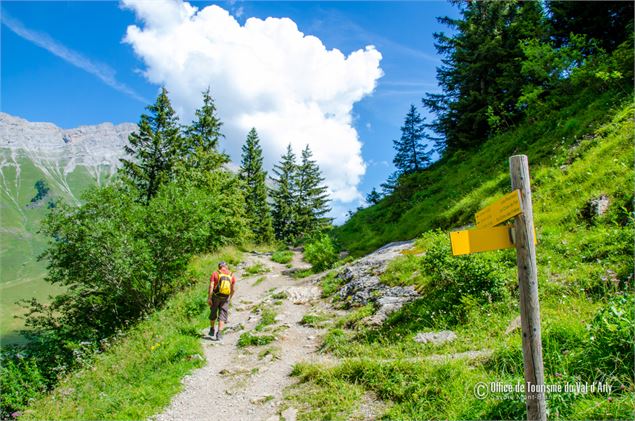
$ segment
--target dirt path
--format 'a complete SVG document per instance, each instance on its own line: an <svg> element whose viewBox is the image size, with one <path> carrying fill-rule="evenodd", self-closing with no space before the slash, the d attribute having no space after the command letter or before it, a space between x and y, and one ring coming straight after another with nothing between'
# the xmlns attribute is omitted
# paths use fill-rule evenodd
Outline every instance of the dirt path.
<svg viewBox="0 0 635 421"><path fill-rule="evenodd" d="M319 297L320 289L311 283L311 278L296 280L287 275L287 267L271 261L268 256L249 254L242 268L260 263L272 270L266 274L244 277L241 269L237 271L238 287L233 306L230 310L228 327L222 344L203 339L205 356L208 364L183 379L184 390L173 399L169 407L160 415L153 417L156 421L171 420L278 420L283 389L294 381L289 375L294 364L300 361L310 361L318 358L315 352L319 343L319 330L298 324L305 314L312 311L312 306ZM237 341L242 333L253 330L262 318L253 312L255 306L261 303L277 312L276 323L269 328L277 338L268 346L237 348ZM284 290L289 297L281 300L274 300L270 295ZM294 269L304 264L297 253L293 261ZM287 421L296 417L292 414L285 413ZM264 281L254 285L261 276L267 277Z"/></svg>

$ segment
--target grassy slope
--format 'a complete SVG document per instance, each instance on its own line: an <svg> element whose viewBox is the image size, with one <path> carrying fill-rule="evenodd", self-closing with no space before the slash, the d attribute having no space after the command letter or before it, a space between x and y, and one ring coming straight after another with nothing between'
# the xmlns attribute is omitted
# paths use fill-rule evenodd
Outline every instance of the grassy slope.
<svg viewBox="0 0 635 421"><path fill-rule="evenodd" d="M161 411L181 389L181 379L191 370L204 364L200 333L208 325L207 314L206 291L209 275L218 261L223 260L236 265L240 260L240 253L231 248L215 254L197 257L191 263L189 276L195 281L192 287L171 299L165 308L153 314L109 345L106 351L87 361L84 368L70 374L49 394L35 401L24 414L25 419L144 419Z"/></svg>
<svg viewBox="0 0 635 421"><path fill-rule="evenodd" d="M471 152L461 152L435 164L428 170L412 178L404 191L383 200L377 205L362 210L353 215L345 224L334 229L333 234L342 247L356 256L365 254L391 241L411 239L422 233L435 228L449 229L473 223L473 216L475 212L510 189L508 157L515 154L524 154L528 156L535 188L541 183L536 178L536 170L540 168L550 168L556 171L558 167L575 158L575 145L585 138L591 136L615 108L619 108L615 94L608 93L598 97L588 95L577 101L572 102L569 107L542 120L504 133L491 139L479 149ZM617 173L622 177L627 176L625 168ZM594 177L600 184L605 181L598 177ZM585 197L591 197L592 192L585 192ZM631 138L624 141L632 146ZM539 215L542 211L539 207L535 212ZM562 208L558 202L551 205Z"/></svg>
<svg viewBox="0 0 635 421"><path fill-rule="evenodd" d="M75 197L79 197L83 191L96 184L95 179L86 168L79 166L72 172L65 174L51 162L49 166L36 165L30 157L19 153L14 156L12 152L6 149L0 149L0 157L5 163L0 169L0 218L2 225L0 232L0 331L2 343L21 342L22 338L14 332L24 327L22 319L15 319L13 315L23 313L22 308L14 303L19 300L33 297L45 302L50 294L58 293L60 289L45 282L46 263L36 259L45 250L46 238L39 233L41 221L46 216L48 200L73 200L63 188L69 188ZM39 180L45 180L50 188L49 195L34 207L29 203L36 194L35 183ZM104 171L103 179L107 178Z"/></svg>
<svg viewBox="0 0 635 421"><path fill-rule="evenodd" d="M427 254L397 259L382 278L387 284L414 284L424 297L394 314L380 330L349 322L347 329L333 328L325 339L323 350L343 359L334 367L305 364L294 367L301 384L289 391L289 397L301 411L301 419L345 419L355 416L361 395L377 396L384 405L383 416L392 419L519 419L526 417L522 394L493 395L478 400L472 391L477 382L523 383L521 340L519 333L504 334L510 322L519 315L514 252L509 250L452 258L446 231L427 231L434 227L450 227L471 224L474 212L509 191L507 157L515 153L529 154L535 214L539 243L537 251L546 384L604 381L613 384L613 392L582 395L558 394L548 395L549 417L569 419L634 418L633 358L634 306L632 291L633 219L633 103L611 107L612 99L605 96L586 103L581 101L540 124L525 126L492 139L482 149L441 162L416 180L423 186L413 202L382 201L379 205L362 211L334 233L343 245L359 255L386 242L413 237L427 230L417 241L417 248ZM418 331L451 329L458 334L458 340L441 346L417 344L413 338ZM430 361L427 356L477 350L491 350L493 355L474 360ZM584 214L587 202L603 194L611 199L610 211L602 217L591 218ZM351 392L347 398L341 391Z"/></svg>

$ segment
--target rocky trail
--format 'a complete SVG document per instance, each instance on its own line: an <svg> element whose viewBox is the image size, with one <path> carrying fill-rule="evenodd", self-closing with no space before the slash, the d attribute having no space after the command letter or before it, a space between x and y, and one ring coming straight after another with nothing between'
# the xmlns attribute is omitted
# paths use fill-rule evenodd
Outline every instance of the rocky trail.
<svg viewBox="0 0 635 421"><path fill-rule="evenodd" d="M317 283L324 274L319 274L295 280L290 272L308 268L300 253L295 252L290 270L286 265L273 262L268 254L251 253L246 256L246 261L237 268L238 285L222 344L203 338L209 328L201 332L206 362L205 366L183 379L184 390L172 400L171 404L163 413L152 418L156 421L173 420L215 420L219 419L242 420L290 421L296 419L296 410L284 404L284 390L296 380L289 375L297 362L321 363L325 366L333 366L343 361L317 352L326 330L302 325L301 320L305 314L320 314L335 318L346 314L321 298L321 289ZM339 291L339 297L354 307L373 303L376 312L362 321L369 326L381 325L389 315L416 298L418 294L413 287L391 287L382 283L379 278L391 261L414 247L411 241L389 244L368 255L338 269L337 276L343 285ZM479 360L492 354L489 348L449 354L438 354L406 359L410 361L441 361L459 359ZM457 336L453 331L421 332L414 337L415 342L439 344L455 340ZM358 414L361 419L374 419L381 411L381 404L368 394L360 403ZM272 335L276 338L268 345L239 347L237 342L245 331L257 335ZM267 273L248 276L247 269L255 265L265 266ZM271 324L257 331L266 310L270 313ZM272 309L275 313L275 320L271 315Z"/></svg>
<svg viewBox="0 0 635 421"><path fill-rule="evenodd" d="M293 365L300 361L316 360L320 358L316 351L319 345L320 330L301 325L300 321L306 313L318 311L326 304L320 303L320 289L314 283L315 277L300 279L291 278L288 267L271 261L270 256L251 253L236 272L238 278L237 289L222 343L203 339L206 365L183 379L184 390L174 397L169 407L160 415L153 417L154 420L214 420L218 419L241 420L295 420L295 412L292 408L282 411L283 390L294 381L290 375ZM276 339L268 345L241 348L237 346L240 335L248 331L257 334L273 334ZM275 322L262 332L253 332L261 320L258 307L276 310ZM270 269L267 273L249 276L245 274L245 268L258 264ZM307 264L301 261L301 255L297 252L292 263L294 269L308 268ZM266 278L258 282L262 276Z"/></svg>

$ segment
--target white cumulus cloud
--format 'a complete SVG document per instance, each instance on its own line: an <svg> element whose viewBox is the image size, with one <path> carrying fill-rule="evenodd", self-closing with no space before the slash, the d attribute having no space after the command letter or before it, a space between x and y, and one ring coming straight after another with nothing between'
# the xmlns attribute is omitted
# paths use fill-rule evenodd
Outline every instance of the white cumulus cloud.
<svg viewBox="0 0 635 421"><path fill-rule="evenodd" d="M185 121L189 121L201 102L201 92L210 87L224 125L225 147L235 160L239 159L241 146L250 128L255 127L259 133L265 156L265 164L269 169L277 162L290 142L297 155L307 143L321 167L337 210L340 204L359 200L361 196L357 188L366 167L361 155L361 140L351 121L353 104L372 92L383 73L380 67L381 55L371 44L347 55L336 49L327 49L318 37L303 34L290 18L247 19L243 26L227 11L215 4L199 10L185 2L170 0L123 0L124 6L134 11L141 24L129 26L124 40L146 64L145 74L149 81L166 86L176 110Z"/></svg>

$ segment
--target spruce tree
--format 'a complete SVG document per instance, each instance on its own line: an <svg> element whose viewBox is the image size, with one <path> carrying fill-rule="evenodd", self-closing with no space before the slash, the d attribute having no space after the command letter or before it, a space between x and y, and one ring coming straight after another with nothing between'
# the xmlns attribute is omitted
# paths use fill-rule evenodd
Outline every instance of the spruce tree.
<svg viewBox="0 0 635 421"><path fill-rule="evenodd" d="M261 243L267 243L273 241L273 235L272 220L268 203L267 202L267 189L265 184L266 174L263 168L263 159L262 150L256 130L253 127L248 134L246 141L242 148L242 159L239 175L245 186L245 209L248 220L248 224L251 231L256 242Z"/></svg>
<svg viewBox="0 0 635 421"><path fill-rule="evenodd" d="M516 108L525 80L520 71L524 56L521 46L523 41L530 39L546 40L547 29L540 2L524 1L496 1L492 0L472 1L450 0L460 7L461 18L456 19L445 17L438 20L452 29L452 36L442 32L434 34L436 50L444 56L443 65L437 68L437 80L444 93L438 94L427 94L422 103L437 116L431 127L442 137L436 146L438 150L454 151L460 149L467 149L481 144L498 129L515 124L523 114Z"/></svg>
<svg viewBox="0 0 635 421"><path fill-rule="evenodd" d="M123 166L122 170L129 178L139 191L141 201L147 204L157 193L160 186L172 178L174 166L183 151L183 140L180 134L178 118L170 103L167 90L163 87L154 104L147 107L149 114L141 114L138 132L133 132L129 137L129 145L124 146L126 153L131 156L131 160L121 159Z"/></svg>
<svg viewBox="0 0 635 421"><path fill-rule="evenodd" d="M296 205L297 190L296 183L297 166L295 161L296 157L292 150L291 146L289 143L286 153L281 157L281 161L273 167L273 172L276 177L270 177L274 187L270 191L270 195L272 199L272 212L274 233L277 239L286 242L293 242L298 236L297 224Z"/></svg>
<svg viewBox="0 0 635 421"><path fill-rule="evenodd" d="M321 174L321 171L315 160L312 160L312 152L307 144L305 148L302 152L300 165L298 167L296 180L297 190L296 204L297 224L297 230L300 235L309 235L327 228L331 223L331 219L324 216L331 210L328 205L329 199L327 191L327 187L323 185L324 179Z"/></svg>
<svg viewBox="0 0 635 421"><path fill-rule="evenodd" d="M398 175L408 174L414 172L424 169L430 162L430 151L426 151L427 148L424 142L426 138L424 122L414 105L411 105L409 112L406 116L404 124L401 128L402 134L400 140L394 140L394 147L397 152L393 160L394 165L396 166Z"/></svg>
<svg viewBox="0 0 635 421"><path fill-rule="evenodd" d="M185 149L187 165L192 167L210 170L216 169L229 161L229 156L218 151L219 141L223 136L221 132L222 123L216 113L216 107L209 88L202 93L203 97L203 106L195 111L196 119L185 130L185 138L186 142Z"/></svg>

